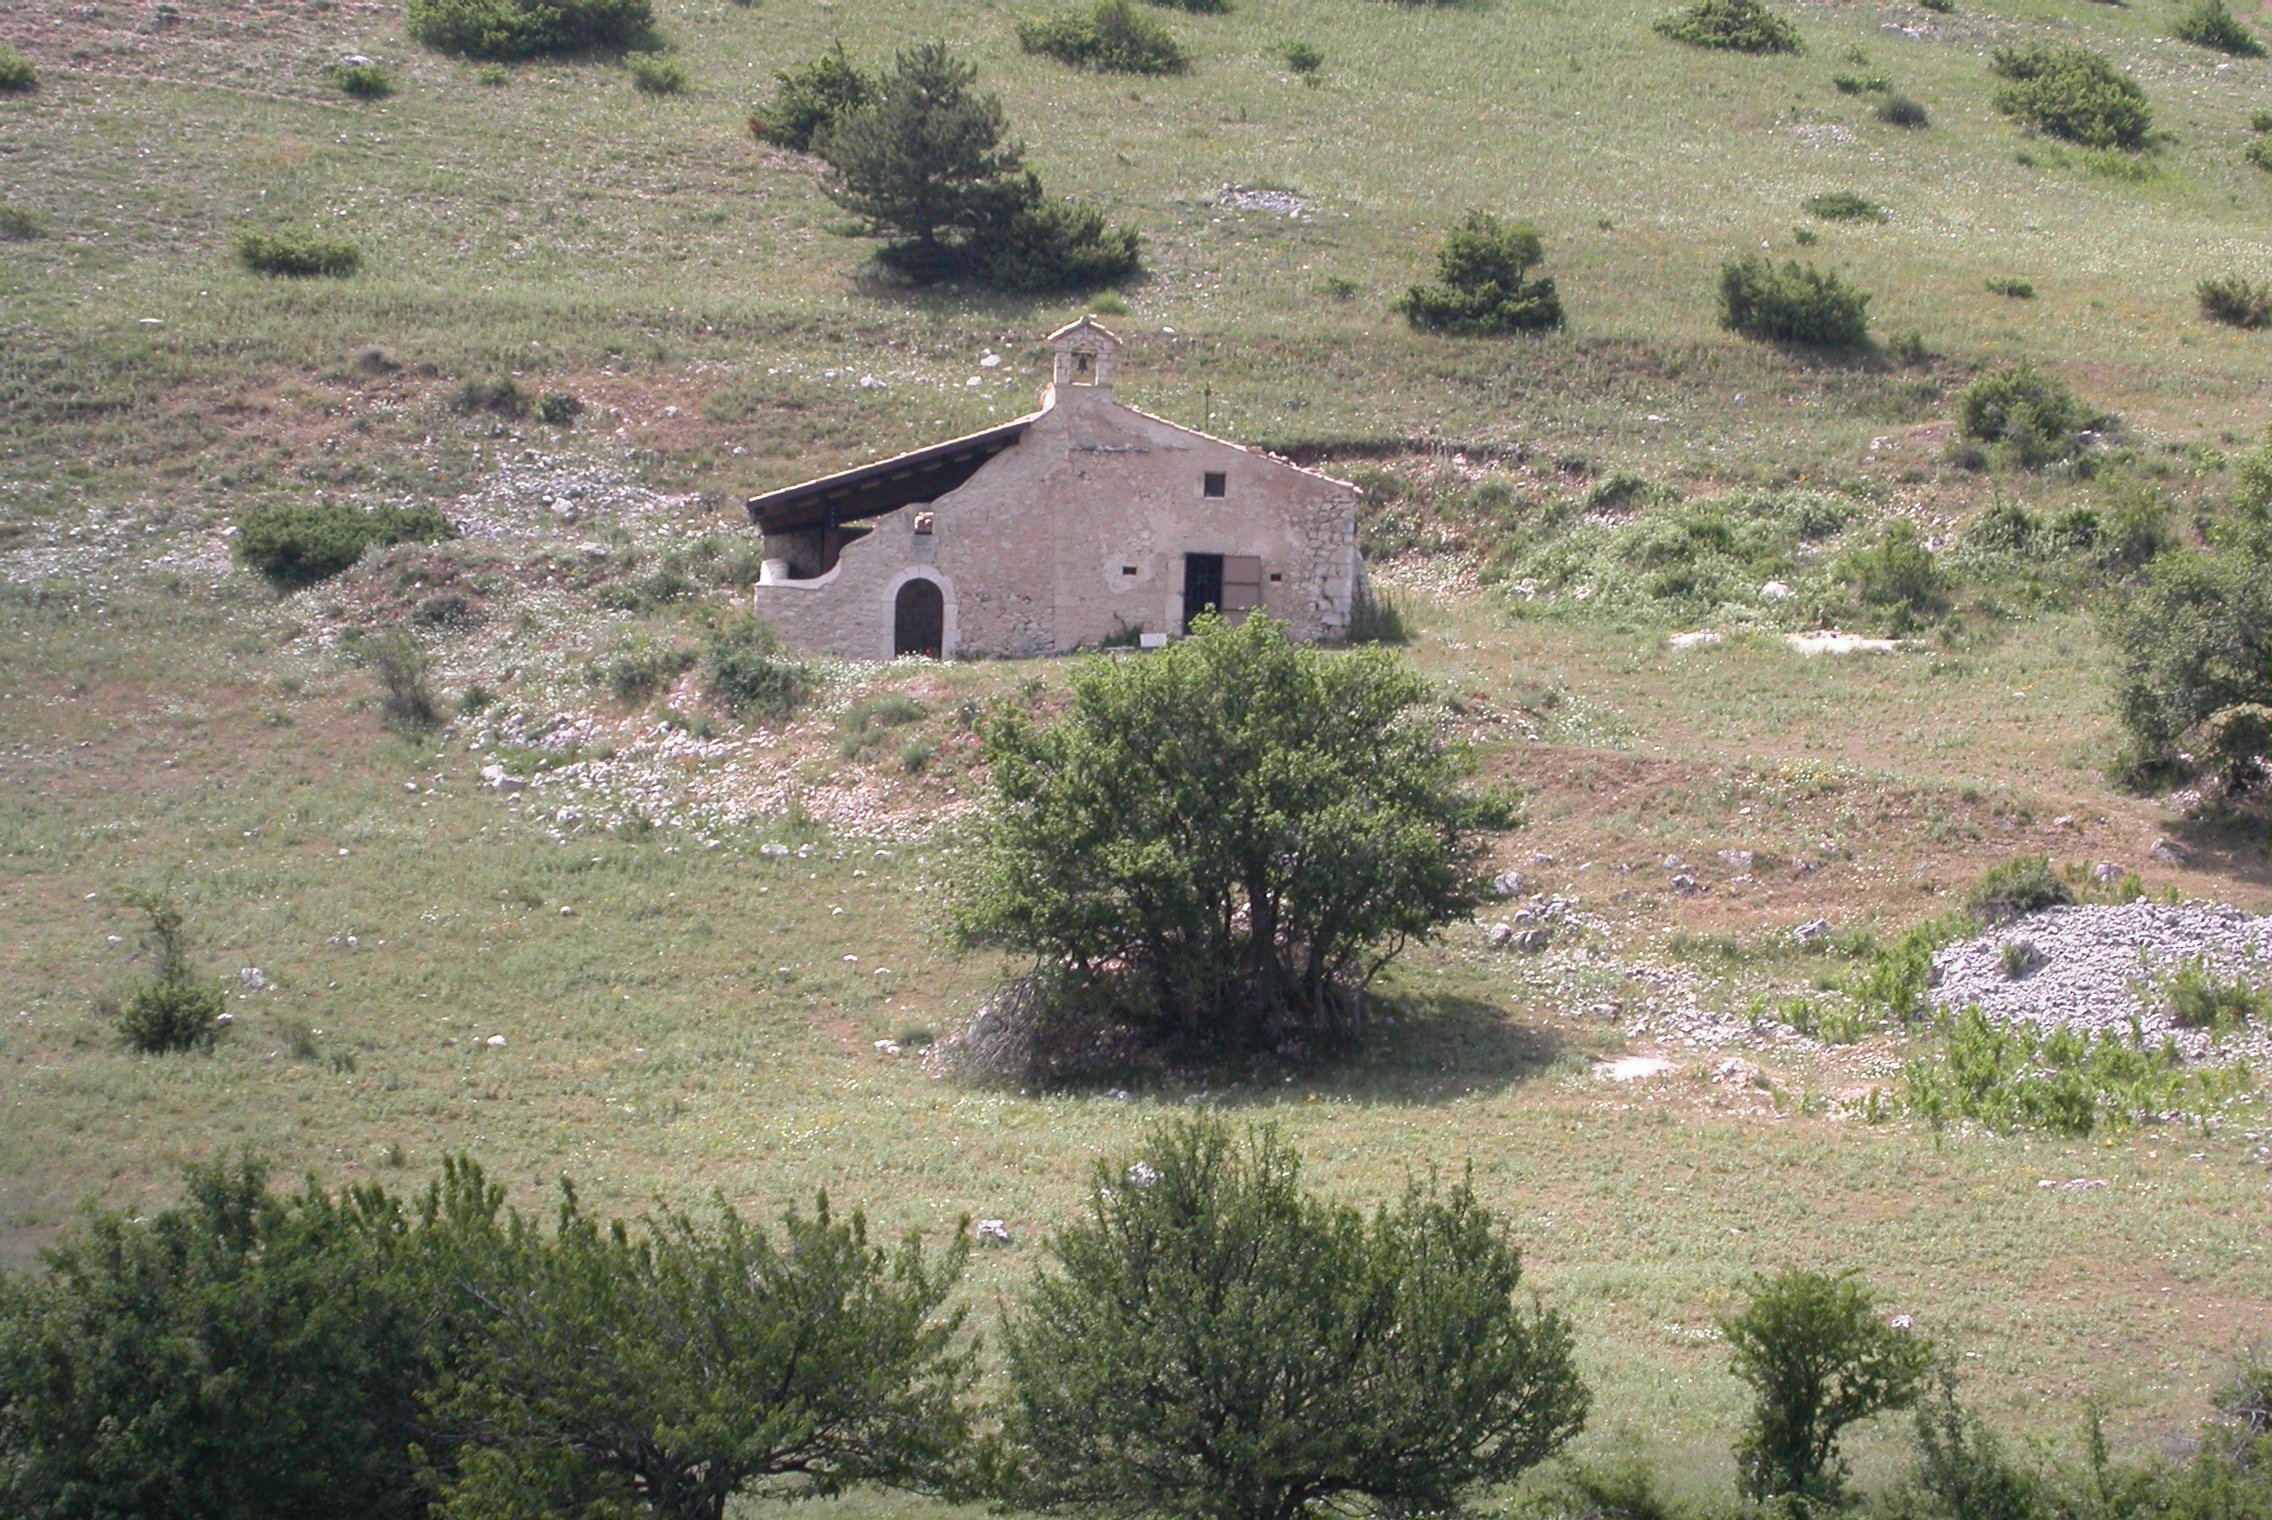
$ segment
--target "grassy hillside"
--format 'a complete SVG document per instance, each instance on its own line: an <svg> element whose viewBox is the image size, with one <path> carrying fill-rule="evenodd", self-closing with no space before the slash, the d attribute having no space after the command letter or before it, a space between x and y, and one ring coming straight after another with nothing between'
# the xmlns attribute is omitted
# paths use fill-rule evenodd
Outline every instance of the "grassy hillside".
<svg viewBox="0 0 2272 1520"><path fill-rule="evenodd" d="M415 1176L464 1147L532 1201L563 1171L610 1210L723 1194L767 1212L822 1186L897 1231L1000 1216L1018 1241L977 1268L981 1319L1028 1274L1094 1161L1199 1092L1169 1083L1134 1099L967 1088L877 1050L957 1028L1000 967L946 954L933 931L978 773L971 728L992 703L1055 703L1062 665L834 668L795 723L738 725L677 674L628 694L610 674L634 656L700 647L747 571L743 495L1028 409L1041 375L1036 338L1085 304L900 287L877 273L805 159L758 145L744 121L775 73L833 44L880 63L891 39L942 36L981 66L1047 182L1142 230L1148 274L1118 291L1126 400L1365 476L1373 547L1419 629L1412 651L1491 770L1529 789L1531 820L1499 858L1581 903L1589 924L1554 958L1508 957L1465 925L1394 973L1395 1031L1344 1067L1262 1066L1204 1094L1284 1125L1324 1185L1369 1199L1421 1167L1467 1163L1580 1333L1604 1445L1632 1432L1699 1491L1726 1492L1739 1394L1711 1328L1754 1269L1861 1266L1893 1305L1961 1346L1986 1409L2049 1435L2100 1396L2127 1441L2184 1423L2267 1313L2260 1120L2072 1143L1860 1122L1911 1047L1889 1036L1834 1048L1746 1027L1749 1001L1817 978L1787 932L1813 917L1885 938L1952 905L1985 868L2022 852L2145 868L2150 888L2272 906L2261 832L2117 789L2095 571L1981 561L1917 644L1882 656L1803 658L1778 637L1803 611L1670 591L1588 606L1572 590L1687 497L1804 489L1836 504L1843 536L1787 556L1811 577L1893 515L1945 536L1996 499L2054 512L2164 502L2180 535L2262 433L2269 337L2201 321L2193 284L2226 271L2263 279L2272 176L2243 158L2272 68L2169 40L2173 4L1801 4L1799 55L1703 53L1655 35L1653 2L1240 0L1226 17L1162 12L1197 57L1189 75L1141 81L1076 73L1018 52L1013 29L1039 0L660 1L689 90L653 97L608 59L513 65L500 85L406 40L399 4L27 0L0 13L0 38L38 63L39 88L1 98L0 453L0 1259L27 1265L89 1196L117 1206L170 1195L180 1161L246 1145L330 1180ZM1469 206L1535 222L1571 318L1565 333L1508 342L1416 336L1389 307ZM2143 82L2162 141L2138 158L2095 156L2024 135L1989 105L1994 46L2085 39ZM1947 460L1955 393L1980 368L2026 356L2125 422L2102 470L1970 471ZM466 524L458 543L375 554L338 581L282 597L230 562L230 530L259 504L430 501ZM135 972L132 890L169 884L187 910L201 964L231 981L235 1028L208 1057L128 1056L98 1010ZM1869 293L1875 334L1918 333L1925 357L1780 351L1720 331L1712 291L1723 260L1762 247L1838 269ZM402 737L383 724L352 636L409 619L457 715L441 735ZM240 226L316 225L363 252L351 279L279 281L239 267L230 240ZM573 429L463 407L464 389L504 379L586 403ZM1878 73L1930 111L1923 130L1884 125L1836 75ZM1674 1074L1635 1088L1596 1079L1593 1056L1662 1051ZM352 101L326 71L357 51L386 65L395 94ZM855 704L891 692L919 703L917 721L864 744ZM1300 220L1217 204L1226 183L1298 193ZM1801 203L1846 189L1886 207L1885 221L1821 221ZM1295 40L1325 57L1314 87L1283 66ZM1726 1035L1688 1039L1667 1015L1694 1005ZM1668 631L1709 621L1724 641L1672 652ZM493 762L541 783L507 797L480 780ZM1549 557L1596 553L1555 589Z"/></svg>

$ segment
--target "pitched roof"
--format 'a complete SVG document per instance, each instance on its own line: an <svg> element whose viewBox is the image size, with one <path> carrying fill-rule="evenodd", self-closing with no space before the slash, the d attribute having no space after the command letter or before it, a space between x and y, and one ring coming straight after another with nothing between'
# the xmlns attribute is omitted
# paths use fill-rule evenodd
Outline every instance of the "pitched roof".
<svg viewBox="0 0 2272 1520"><path fill-rule="evenodd" d="M1041 414L1036 412L1004 424L748 499L750 518L767 533L779 533L881 516L908 505L934 500L966 483L986 462L1016 443Z"/></svg>

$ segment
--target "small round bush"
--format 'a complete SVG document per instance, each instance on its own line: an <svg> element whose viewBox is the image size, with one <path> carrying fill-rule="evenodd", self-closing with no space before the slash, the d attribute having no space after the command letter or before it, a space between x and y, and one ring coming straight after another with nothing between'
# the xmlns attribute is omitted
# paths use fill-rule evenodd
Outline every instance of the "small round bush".
<svg viewBox="0 0 2272 1520"><path fill-rule="evenodd" d="M1438 256L1438 283L1412 286L1398 305L1414 327L1461 336L1490 336L1559 328L1565 318L1552 277L1527 278L1529 271L1544 257L1540 235L1528 226L1508 225L1488 213L1472 212L1448 236Z"/></svg>
<svg viewBox="0 0 2272 1520"><path fill-rule="evenodd" d="M2035 44L2022 48L1998 47L1991 57L1991 70L2006 81L1991 97L1996 109L2047 135L2091 148L2141 151L2149 142L2152 117L2142 88L2099 53L2080 46Z"/></svg>
<svg viewBox="0 0 2272 1520"><path fill-rule="evenodd" d="M444 52L475 58L507 60L637 46L652 36L653 18L650 0L407 0L406 26L416 41Z"/></svg>
<svg viewBox="0 0 2272 1520"><path fill-rule="evenodd" d="M1322 52L1308 43L1296 42L1287 46L1284 56L1288 69L1298 75L1313 75L1322 69L1324 61Z"/></svg>
<svg viewBox="0 0 2272 1520"><path fill-rule="evenodd" d="M1866 306L1871 297L1847 285L1839 276L1788 260L1780 267L1756 255L1747 255L1722 267L1719 288L1722 326L1751 338L1824 347L1857 347L1867 342Z"/></svg>
<svg viewBox="0 0 2272 1520"><path fill-rule="evenodd" d="M2272 135L2251 142L2244 151L2244 155L2248 161L2262 169L2272 172Z"/></svg>
<svg viewBox="0 0 2272 1520"><path fill-rule="evenodd" d="M1191 58L1162 23L1135 11L1129 0L1100 0L1093 10L1061 12L1020 23L1016 34L1025 52L1051 57L1078 67L1104 72L1156 75L1184 72Z"/></svg>
<svg viewBox="0 0 2272 1520"><path fill-rule="evenodd" d="M1852 191L1839 191L1813 196L1802 203L1805 210L1818 218L1835 221L1869 220L1883 222L1889 218L1883 207Z"/></svg>
<svg viewBox="0 0 2272 1520"><path fill-rule="evenodd" d="M1966 908L1986 925L1996 927L2049 907L2071 905L2075 900L2072 890L2053 868L2047 856L2018 857L1987 872L1967 896Z"/></svg>
<svg viewBox="0 0 2272 1520"><path fill-rule="evenodd" d="M383 67L374 63L360 62L335 65L331 72L332 81L344 93L356 99L373 100L385 98L393 93L392 81Z"/></svg>
<svg viewBox="0 0 2272 1520"><path fill-rule="evenodd" d="M2199 0L2176 24L2172 33L2180 40L2234 56L2254 58L2265 56L2265 46L2228 7L2224 0Z"/></svg>
<svg viewBox="0 0 2272 1520"><path fill-rule="evenodd" d="M2201 281L2196 288L2197 301L2202 315L2209 320L2244 329L2256 329L2272 321L2272 286L2251 281L2237 273Z"/></svg>
<svg viewBox="0 0 2272 1520"><path fill-rule="evenodd" d="M225 1010L226 992L217 982L204 982L186 974L159 977L139 987L121 1008L117 1020L120 1034L130 1048L143 1054L161 1054L197 1048L210 1044L220 1032L219 1015Z"/></svg>
<svg viewBox="0 0 2272 1520"><path fill-rule="evenodd" d="M1906 95L1893 94L1878 103L1875 109L1876 118L1884 123L1906 129L1920 129L1929 126L1929 112L1923 104Z"/></svg>
<svg viewBox="0 0 2272 1520"><path fill-rule="evenodd" d="M812 151L822 134L841 118L864 107L876 94L877 80L853 65L840 46L796 69L776 73L774 100L750 115L752 135L795 151Z"/></svg>
<svg viewBox="0 0 2272 1520"><path fill-rule="evenodd" d="M248 228L239 231L235 241L236 255L246 267L258 273L292 277L346 277L360 266L360 252L353 244L328 239L301 229L278 229L270 231Z"/></svg>
<svg viewBox="0 0 2272 1520"><path fill-rule="evenodd" d="M2020 464L2030 468L2073 453L2077 434L2087 421L2082 404L2067 385L2031 365L2023 363L1979 376L1958 398L1959 436L1973 442L2006 444Z"/></svg>
<svg viewBox="0 0 2272 1520"><path fill-rule="evenodd" d="M9 46L0 43L0 93L18 93L29 92L37 87L38 79L36 66L28 56Z"/></svg>
<svg viewBox="0 0 2272 1520"><path fill-rule="evenodd" d="M1695 46L1753 53L1795 53L1802 50L1801 38L1792 23L1754 0L1698 0L1693 4L1654 23L1654 29L1663 36Z"/></svg>
<svg viewBox="0 0 2272 1520"><path fill-rule="evenodd" d="M675 95L683 92L689 81L688 70L677 60L660 54L642 53L631 56L626 64L635 86L640 92L657 95Z"/></svg>

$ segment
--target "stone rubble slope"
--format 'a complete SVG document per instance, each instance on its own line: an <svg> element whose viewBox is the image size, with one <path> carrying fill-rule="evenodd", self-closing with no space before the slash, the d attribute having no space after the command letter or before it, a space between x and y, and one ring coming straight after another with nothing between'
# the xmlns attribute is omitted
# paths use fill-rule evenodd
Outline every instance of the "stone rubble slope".
<svg viewBox="0 0 2272 1520"><path fill-rule="evenodd" d="M2119 906L2068 906L2045 909L1982 936L1950 946L1935 955L1933 1000L1938 1010L1954 1014L1973 1004L1994 1022L2127 1036L2134 1017L2151 1044L2173 1036L2188 1058L2263 1060L2272 1053L2272 1032L2261 1027L2217 1041L2210 1031L2179 1028L2162 1005L2155 984L2202 956L2219 978L2243 980L2259 990L2272 989L2272 920L2224 905L2132 903ZM2006 971L2005 946L2020 942L2033 944L2035 968L2015 978Z"/></svg>

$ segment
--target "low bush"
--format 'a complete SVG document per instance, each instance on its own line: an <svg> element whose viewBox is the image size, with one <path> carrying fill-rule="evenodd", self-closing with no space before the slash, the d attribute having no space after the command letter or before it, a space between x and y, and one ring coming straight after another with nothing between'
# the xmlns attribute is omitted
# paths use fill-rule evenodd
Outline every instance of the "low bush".
<svg viewBox="0 0 2272 1520"><path fill-rule="evenodd" d="M1947 610L1947 580L1914 524L1900 517L1885 522L1874 541L1841 553L1832 570L1863 605L1884 612L1891 632L1897 635L1909 632L1918 622Z"/></svg>
<svg viewBox="0 0 2272 1520"><path fill-rule="evenodd" d="M319 582L352 566L367 549L407 542L432 543L457 537L457 526L430 507L378 507L366 510L343 507L286 504L254 509L243 517L236 540L237 559L282 590Z"/></svg>
<svg viewBox="0 0 2272 1520"><path fill-rule="evenodd" d="M700 653L693 648L659 643L637 636L598 673L601 682L616 701L629 705L647 703L696 663Z"/></svg>
<svg viewBox="0 0 2272 1520"><path fill-rule="evenodd" d="M870 748L884 743L888 730L920 721L927 713L920 701L903 693L888 693L864 699L851 707L845 715L839 749L846 758L857 758Z"/></svg>
<svg viewBox="0 0 2272 1520"><path fill-rule="evenodd" d="M2083 405L2064 382L2024 363L1980 375L1961 393L1958 403L1959 437L1978 443L2001 445L2019 466L2031 468L2074 454L2087 417Z"/></svg>
<svg viewBox="0 0 2272 1520"><path fill-rule="evenodd" d="M2153 980L2148 991L2176 1025L2186 1029L2237 1032L2272 1019L2272 995L2258 989L2242 977L2221 975L2205 954L2187 960Z"/></svg>
<svg viewBox="0 0 2272 1520"><path fill-rule="evenodd" d="M1891 79L1880 73L1859 74L1842 72L1832 76L1832 84L1840 93L1853 94L1883 93L1891 90Z"/></svg>
<svg viewBox="0 0 2272 1520"><path fill-rule="evenodd" d="M531 398L513 378L507 376L488 379L476 378L465 381L451 399L454 410L468 415L485 412L507 417L526 417L532 408Z"/></svg>
<svg viewBox="0 0 2272 1520"><path fill-rule="evenodd" d="M1992 55L1991 70L2007 82L1996 90L1991 100L1997 110L2044 134L2091 148L2137 152L2148 145L2152 117L2143 89L2102 55L2082 46L2037 44L2020 47L1998 47Z"/></svg>
<svg viewBox="0 0 2272 1520"><path fill-rule="evenodd" d="M260 230L248 227L238 231L234 244L237 258L253 272L290 277L344 277L355 272L361 261L360 251L351 243L327 239L309 231L298 229Z"/></svg>
<svg viewBox="0 0 2272 1520"><path fill-rule="evenodd" d="M500 87L509 83L510 77L509 71L500 63L488 63L478 69L474 76L477 83L486 87Z"/></svg>
<svg viewBox="0 0 2272 1520"><path fill-rule="evenodd" d="M1881 122L1905 129L1919 129L1927 127L1930 121L1928 109L1921 103L1907 95L1893 94L1878 103L1874 113Z"/></svg>
<svg viewBox="0 0 2272 1520"><path fill-rule="evenodd" d="M1352 602L1347 638L1350 644L1406 644L1410 636L1403 609L1391 593L1367 586Z"/></svg>
<svg viewBox="0 0 2272 1520"><path fill-rule="evenodd" d="M1867 342L1866 306L1870 295L1852 289L1837 275L1787 260L1780 268L1755 254L1724 264L1719 281L1720 319L1723 326L1754 339L1828 347L1857 347Z"/></svg>
<svg viewBox="0 0 2272 1520"><path fill-rule="evenodd" d="M2045 1031L2032 1025L2000 1026L1972 1007L1947 1024L1939 1051L1912 1058L1904 1067L1906 1104L1937 1129L1969 1119L1996 1133L2035 1128L2078 1139L2102 1127L2123 1128L2180 1114L2198 1117L2246 1087L2245 1069L2189 1068L2174 1041L2150 1045L2134 1026L2127 1036L2083 1034L2064 1026Z"/></svg>
<svg viewBox="0 0 2272 1520"><path fill-rule="evenodd" d="M30 241L44 235L45 228L42 220L30 212L0 203L0 241Z"/></svg>
<svg viewBox="0 0 2272 1520"><path fill-rule="evenodd" d="M1045 195L1036 179L1028 178L1029 192L977 251L973 274L984 286L999 291L1029 293L1089 290L1128 278L1140 270L1140 236L1133 228L1109 226L1102 211L1065 198Z"/></svg>
<svg viewBox="0 0 2272 1520"><path fill-rule="evenodd" d="M1870 220L1884 223L1889 215L1882 206L1853 191L1836 191L1813 196L1802 203L1804 209L1818 218L1834 221Z"/></svg>
<svg viewBox="0 0 2272 1520"><path fill-rule="evenodd" d="M2244 329L2255 329L2272 320L2272 285L2250 281L2238 273L2202 280L2196 287L2196 296L2200 312L2205 319Z"/></svg>
<svg viewBox="0 0 2272 1520"><path fill-rule="evenodd" d="M777 72L773 102L750 115L750 130L759 138L796 151L812 151L821 137L842 117L863 107L875 95L875 79L852 65L840 45L799 68Z"/></svg>
<svg viewBox="0 0 2272 1520"><path fill-rule="evenodd" d="M1984 925L1996 927L2049 907L2071 905L2076 901L2071 889L2052 866L2047 856L2018 857L1987 872L1968 894L1965 908Z"/></svg>
<svg viewBox="0 0 2272 1520"><path fill-rule="evenodd" d="M2243 156L2251 163L2262 169L2272 172L2272 137L2264 137L2251 142L2244 150Z"/></svg>
<svg viewBox="0 0 2272 1520"><path fill-rule="evenodd" d="M752 616L724 624L710 638L700 658L701 681L707 694L744 721L778 720L791 714L812 689L812 674L802 663L787 655L770 627Z"/></svg>
<svg viewBox="0 0 2272 1520"><path fill-rule="evenodd" d="M431 682L431 662L427 652L408 628L392 626L348 645L351 657L371 676L379 688L381 713L391 729L416 735L440 726L442 709Z"/></svg>
<svg viewBox="0 0 2272 1520"><path fill-rule="evenodd" d="M1654 22L1654 30L1669 38L1695 46L1755 53L1796 53L1802 49L1801 39L1794 25L1755 0L1695 0L1694 4Z"/></svg>
<svg viewBox="0 0 2272 1520"><path fill-rule="evenodd" d="M2023 278L2009 277L1991 277L1986 282L1986 288L1990 293L2014 299L2030 300L2035 298L2036 292L2031 281Z"/></svg>
<svg viewBox="0 0 2272 1520"><path fill-rule="evenodd" d="M183 912L168 892L135 895L131 900L145 915L143 947L152 959L154 976L131 991L115 1016L120 1035L131 1049L143 1054L161 1054L208 1046L219 1034L227 997L220 983L200 975L191 963Z"/></svg>
<svg viewBox="0 0 2272 1520"><path fill-rule="evenodd" d="M1448 234L1437 260L1438 283L1412 286L1397 305L1414 327L1462 336L1488 336L1559 328L1563 322L1562 308L1552 277L1528 278L1529 271L1544 257L1539 233L1526 226L1504 224L1488 213L1472 212Z"/></svg>
<svg viewBox="0 0 2272 1520"><path fill-rule="evenodd" d="M572 427L585 408L583 401L572 394L560 393L547 393L538 401L536 409L539 419L549 425L565 428Z"/></svg>
<svg viewBox="0 0 2272 1520"><path fill-rule="evenodd" d="M1302 41L1288 44L1284 53L1285 62L1290 71L1298 75L1308 76L1318 73L1324 65L1324 55L1316 48Z"/></svg>
<svg viewBox="0 0 2272 1520"><path fill-rule="evenodd" d="M2272 133L2272 110L2260 110L2253 113L2250 118L2250 128L2257 133Z"/></svg>
<svg viewBox="0 0 2272 1520"><path fill-rule="evenodd" d="M636 89L643 93L658 95L674 95L684 92L689 81L689 74L684 64L674 58L659 53L636 53L629 58L626 65Z"/></svg>
<svg viewBox="0 0 2272 1520"><path fill-rule="evenodd" d="M2173 26L2173 35L2180 40L2234 56L2254 58L2265 56L2265 46L2228 7L2224 0L2198 0Z"/></svg>
<svg viewBox="0 0 2272 1520"><path fill-rule="evenodd" d="M0 93L22 93L36 89L38 82L37 67L28 56L10 46L0 43Z"/></svg>
<svg viewBox="0 0 2272 1520"><path fill-rule="evenodd" d="M650 0L406 0L406 28L414 40L440 51L475 58L507 61L532 57L634 47L652 36L653 18Z"/></svg>
<svg viewBox="0 0 2272 1520"><path fill-rule="evenodd" d="M385 98L393 93L392 81L383 67L374 63L337 64L331 71L332 82L344 93L356 99L373 100Z"/></svg>
<svg viewBox="0 0 2272 1520"><path fill-rule="evenodd" d="M1165 25L1136 11L1128 0L1101 0L1093 9L1064 11L1023 21L1016 30L1020 46L1026 52L1051 57L1074 66L1101 72L1160 75L1188 70L1190 57Z"/></svg>

